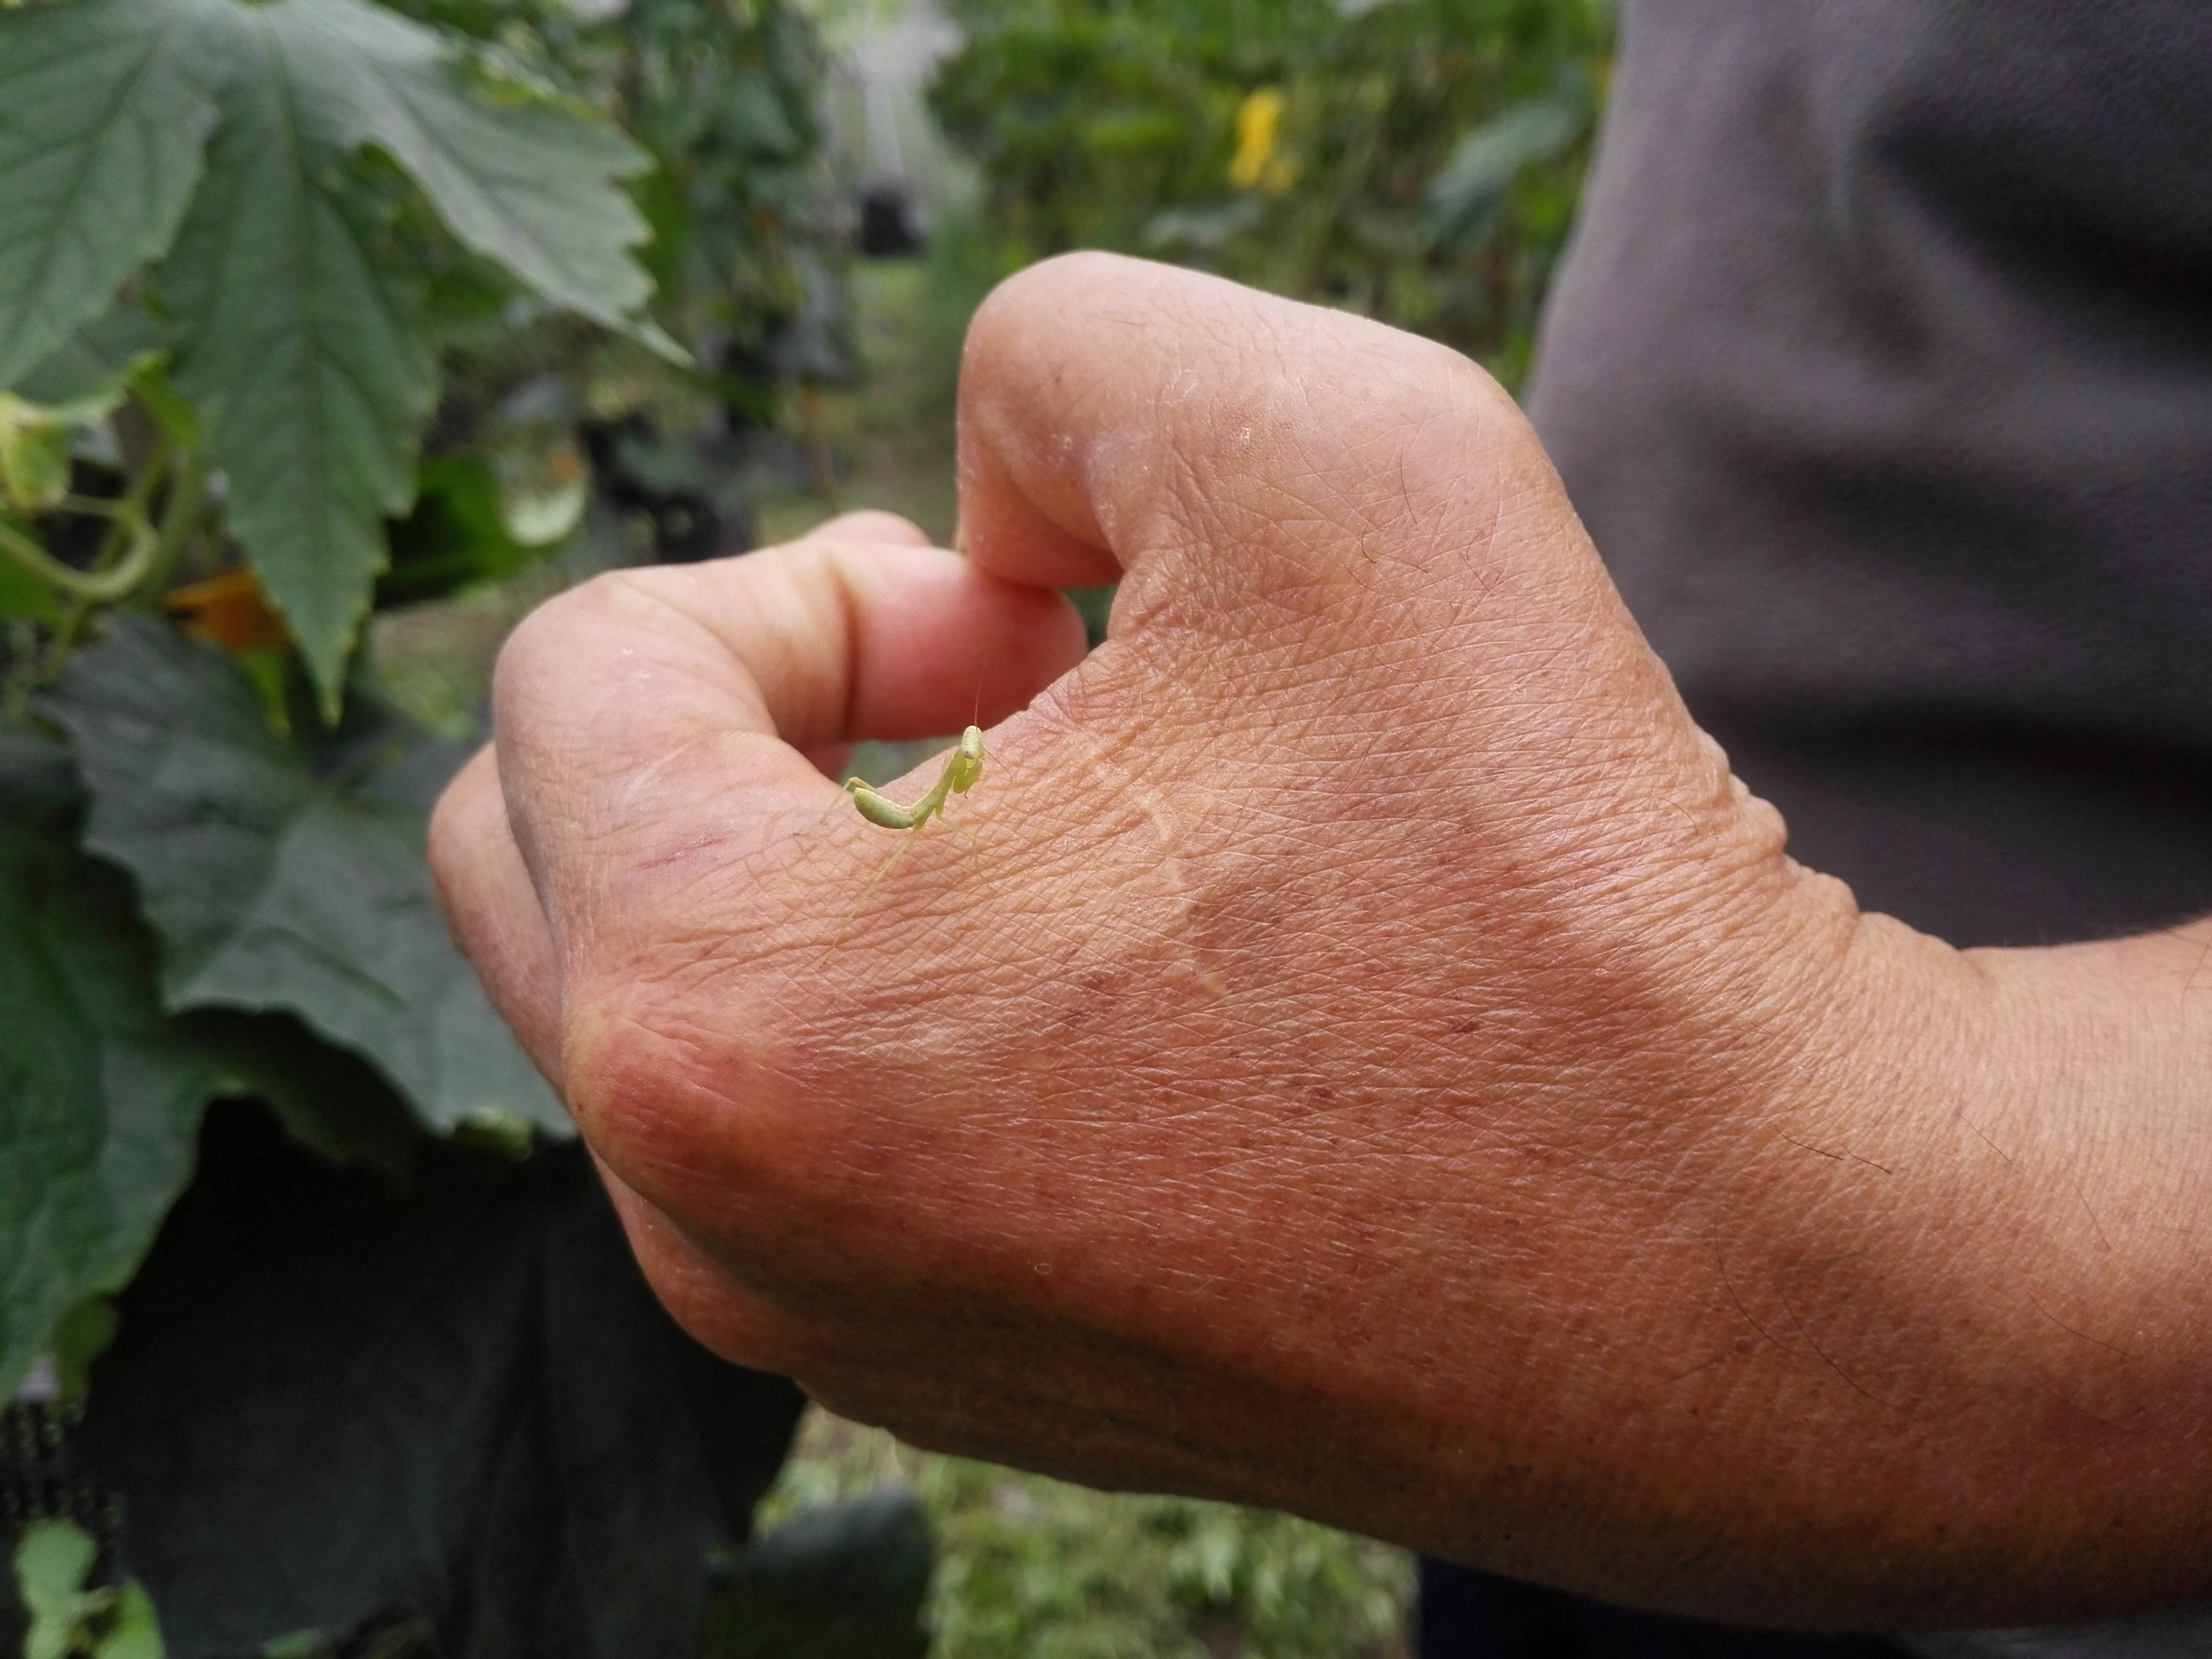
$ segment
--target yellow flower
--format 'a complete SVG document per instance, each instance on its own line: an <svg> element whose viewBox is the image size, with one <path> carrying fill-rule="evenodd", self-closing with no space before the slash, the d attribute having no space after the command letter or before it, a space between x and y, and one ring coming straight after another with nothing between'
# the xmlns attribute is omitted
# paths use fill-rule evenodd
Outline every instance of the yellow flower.
<svg viewBox="0 0 2212 1659"><path fill-rule="evenodd" d="M1276 160L1279 133L1285 101L1281 90L1273 87L1254 89L1243 101L1236 118L1237 149L1227 173L1231 183L1242 190L1265 186L1272 194L1287 186L1296 170Z"/></svg>

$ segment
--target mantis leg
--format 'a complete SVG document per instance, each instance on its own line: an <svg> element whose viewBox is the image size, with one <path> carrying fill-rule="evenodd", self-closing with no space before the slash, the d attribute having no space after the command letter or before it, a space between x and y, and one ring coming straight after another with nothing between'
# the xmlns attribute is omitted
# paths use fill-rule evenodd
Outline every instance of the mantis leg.
<svg viewBox="0 0 2212 1659"><path fill-rule="evenodd" d="M899 843L855 899L853 908L848 914L848 921L855 914L870 894L888 875L921 835L923 825L919 823L902 836Z"/></svg>
<svg viewBox="0 0 2212 1659"><path fill-rule="evenodd" d="M945 816L940 810L938 815L939 820L963 838L967 846L972 867L979 876L982 869L980 855L980 842L975 835L963 825Z"/></svg>

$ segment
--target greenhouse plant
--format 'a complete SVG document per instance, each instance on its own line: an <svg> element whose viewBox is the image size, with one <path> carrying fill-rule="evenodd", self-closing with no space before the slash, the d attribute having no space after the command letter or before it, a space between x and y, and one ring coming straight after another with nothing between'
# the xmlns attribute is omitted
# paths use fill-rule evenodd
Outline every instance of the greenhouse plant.
<svg viewBox="0 0 2212 1659"><path fill-rule="evenodd" d="M422 859L427 807L465 753L465 713L428 730L374 659L380 617L542 568L545 586L608 563L735 549L672 510L671 458L771 421L780 383L836 369L837 270L817 191L811 27L781 1L646 0L592 16L529 0L77 0L0 8L0 1390L13 1397L0 1501L19 1599L8 1642L42 1654L538 1655L918 1651L929 1540L911 1503L854 1504L750 1543L751 1510L782 1462L801 1401L789 1383L723 1364L685 1338L651 1297L558 1101L497 1019L447 936Z"/></svg>

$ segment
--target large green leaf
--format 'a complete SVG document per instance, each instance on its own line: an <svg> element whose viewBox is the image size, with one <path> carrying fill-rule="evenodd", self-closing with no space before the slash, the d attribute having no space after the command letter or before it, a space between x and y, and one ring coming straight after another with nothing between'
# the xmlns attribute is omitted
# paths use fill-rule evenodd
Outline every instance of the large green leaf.
<svg viewBox="0 0 2212 1659"><path fill-rule="evenodd" d="M154 283L175 325L176 385L208 417L208 457L227 478L230 523L305 653L328 709L336 708L348 659L387 557L383 526L412 501L416 430L434 400L438 380L421 297L380 249L359 178L362 151L379 150L414 179L456 237L551 302L672 349L640 313L651 283L631 252L647 228L619 184L647 159L605 123L536 88L494 54L357 0L80 0L74 5L0 12L0 386L33 368L149 260L164 254Z"/></svg>
<svg viewBox="0 0 2212 1659"><path fill-rule="evenodd" d="M223 97L225 125L209 152L209 176L157 280L179 320L176 385L198 405L208 424L210 459L228 479L227 513L269 595L283 612L331 704L386 555L383 523L411 502L416 429L435 398L437 379L416 297L377 264L341 189L345 157L314 143L301 121L301 101L314 92L294 84L282 36L269 21L301 1L252 9L225 3L203 9L232 22L234 77Z"/></svg>
<svg viewBox="0 0 2212 1659"><path fill-rule="evenodd" d="M125 303L73 331L68 337L21 375L12 389L30 403L49 406L119 400L134 374L166 348L167 335L161 322L140 305Z"/></svg>
<svg viewBox="0 0 2212 1659"><path fill-rule="evenodd" d="M114 1291L128 1280L188 1174L201 1110L228 1085L229 1070L221 1049L165 1016L156 992L153 945L139 925L123 877L75 850L74 832L81 800L64 751L11 728L0 728L0 1398L11 1395L68 1309L88 1296Z"/></svg>
<svg viewBox="0 0 2212 1659"><path fill-rule="evenodd" d="M279 1142L257 1115L218 1109L208 1123L202 1170L122 1304L119 1338L95 1365L78 1451L88 1477L121 1498L121 1553L160 1607L171 1659L254 1653L276 1637L319 1631L343 1652L360 1627L428 1621L447 1659L611 1659L698 1654L712 1561L744 1537L752 1507L779 1468L801 1400L788 1382L725 1365L689 1340L653 1300L580 1147L551 1148L520 1165L437 1146L407 1191L302 1158Z"/></svg>
<svg viewBox="0 0 2212 1659"><path fill-rule="evenodd" d="M250 684L225 657L146 618L117 617L103 641L80 653L46 709L70 733L93 805L85 845L129 869L162 948L161 988L168 1007L283 1011L374 1062L439 1130L482 1119L520 1120L560 1135L571 1133L562 1109L489 1006L472 970L450 943L427 872L424 773L450 764L363 698L349 726L315 747L274 733Z"/></svg>
<svg viewBox="0 0 2212 1659"><path fill-rule="evenodd" d="M105 310L123 283L167 246L200 177L203 143L216 121L216 106L191 72L194 9L164 0L102 0L98 3L0 13L0 387L9 387L82 322Z"/></svg>
<svg viewBox="0 0 2212 1659"><path fill-rule="evenodd" d="M645 171L650 158L611 128L539 94L492 58L459 62L447 39L360 0L290 0L266 8L266 24L301 91L301 124L335 149L379 146L416 179L455 235L549 301L620 331L650 295L649 278L627 250L646 240L648 228L617 180Z"/></svg>
<svg viewBox="0 0 2212 1659"><path fill-rule="evenodd" d="M300 642L329 706L335 707L348 657L387 557L383 522L404 514L413 496L416 431L435 398L437 378L419 295L380 257L356 178L358 152L376 148L414 178L454 234L550 301L614 327L650 334L633 316L649 295L649 279L629 252L647 228L617 180L643 167L646 158L610 128L499 72L493 58L464 60L449 38L356 0L168 0L191 18L195 40L223 66L222 127L207 154L207 175L156 283L179 319L177 384L209 414L210 457L229 480L228 513L251 560ZM81 0L94 9L143 4L144 0Z"/></svg>
<svg viewBox="0 0 2212 1659"><path fill-rule="evenodd" d="M279 1017L211 1012L173 1018L161 1006L155 944L138 919L126 878L76 848L85 802L65 750L13 726L0 726L0 1398L9 1396L70 1308L125 1285L191 1169L193 1141L204 1105L222 1095L259 1095L297 1140L331 1160L404 1173L415 1149L404 1109L374 1073Z"/></svg>

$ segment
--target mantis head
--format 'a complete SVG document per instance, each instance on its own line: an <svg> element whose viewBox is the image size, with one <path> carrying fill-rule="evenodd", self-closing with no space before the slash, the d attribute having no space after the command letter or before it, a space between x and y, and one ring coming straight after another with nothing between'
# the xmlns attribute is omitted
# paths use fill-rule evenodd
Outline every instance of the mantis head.
<svg viewBox="0 0 2212 1659"><path fill-rule="evenodd" d="M963 793L981 777L986 754L981 728L971 724L965 728L946 773L952 793Z"/></svg>

